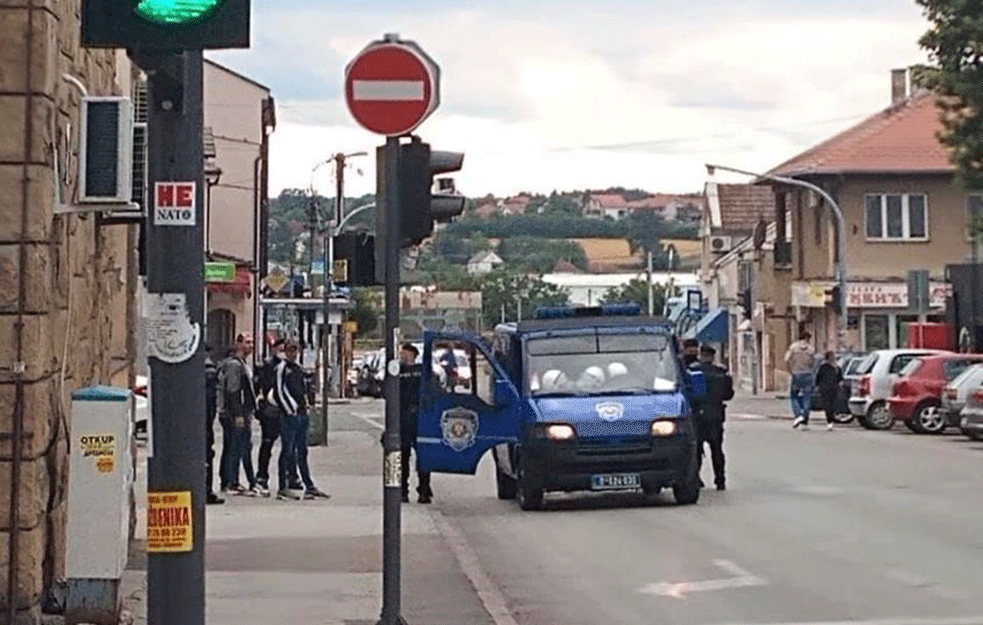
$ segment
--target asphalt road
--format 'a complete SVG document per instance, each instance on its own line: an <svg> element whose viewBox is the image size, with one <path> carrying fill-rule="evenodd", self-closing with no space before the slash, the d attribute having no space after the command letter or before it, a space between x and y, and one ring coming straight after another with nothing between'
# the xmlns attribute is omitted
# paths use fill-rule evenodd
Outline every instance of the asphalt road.
<svg viewBox="0 0 983 625"><path fill-rule="evenodd" d="M793 431L786 420L731 419L727 423L728 492L705 491L698 506L676 507L669 492L655 498L632 494L549 496L546 512L521 512L515 503L495 499L492 460L486 457L476 477L435 475L436 507L476 555L473 567L505 602L509 613L498 620L501 625L691 624L866 623L881 625L983 625L983 445L957 436L928 437L899 432L867 432L850 425L830 433L816 426L809 432ZM347 406L335 412L337 428L371 428L382 420L380 402ZM711 484L709 461L704 465L704 480Z"/></svg>

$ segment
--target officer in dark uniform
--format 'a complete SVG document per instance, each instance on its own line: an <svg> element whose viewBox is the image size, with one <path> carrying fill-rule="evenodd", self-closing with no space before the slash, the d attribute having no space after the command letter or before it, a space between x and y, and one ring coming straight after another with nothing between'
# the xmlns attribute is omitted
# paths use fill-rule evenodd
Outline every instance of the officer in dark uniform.
<svg viewBox="0 0 983 625"><path fill-rule="evenodd" d="M217 399L216 395L218 371L215 363L211 356L211 349L206 346L205 372L206 398L206 446L207 467L206 479L207 495L206 500L208 504L222 504L226 501L215 494L213 486L213 467L215 454L214 447L215 440L214 433L214 424L217 414Z"/></svg>
<svg viewBox="0 0 983 625"><path fill-rule="evenodd" d="M415 449L418 424L419 403L422 375L422 366L416 362L420 352L414 345L407 343L400 348L400 414L402 493L402 502L409 503L409 463L411 451ZM429 472L418 471L418 500L422 505L431 503L433 494L431 489Z"/></svg>
<svg viewBox="0 0 983 625"><path fill-rule="evenodd" d="M705 397L695 405L699 440L699 455L701 468L704 454L704 445L709 444L715 480L716 490L725 491L725 457L723 449L724 427L726 408L724 402L732 399L734 395L732 378L726 369L713 363L716 351L712 346L704 345L699 349L699 362L691 366L702 372L705 376L707 392Z"/></svg>

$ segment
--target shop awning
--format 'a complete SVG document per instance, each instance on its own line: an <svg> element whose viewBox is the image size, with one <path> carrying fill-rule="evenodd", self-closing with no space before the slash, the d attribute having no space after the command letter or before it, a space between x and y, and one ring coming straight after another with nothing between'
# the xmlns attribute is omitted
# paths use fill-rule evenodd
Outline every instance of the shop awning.
<svg viewBox="0 0 983 625"><path fill-rule="evenodd" d="M247 295L251 293L251 288L252 274L248 266L237 266L234 279L230 281L210 281L206 283L208 292L213 293L217 292Z"/></svg>
<svg viewBox="0 0 983 625"><path fill-rule="evenodd" d="M728 310L721 308L717 308L710 311L702 317L698 323L687 334L687 338L694 338L701 343L725 343L728 341L729 329L729 319Z"/></svg>

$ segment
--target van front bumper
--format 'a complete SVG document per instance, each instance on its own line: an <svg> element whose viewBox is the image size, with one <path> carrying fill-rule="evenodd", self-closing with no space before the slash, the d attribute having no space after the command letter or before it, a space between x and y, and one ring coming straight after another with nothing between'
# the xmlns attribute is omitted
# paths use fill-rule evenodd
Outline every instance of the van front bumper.
<svg viewBox="0 0 983 625"><path fill-rule="evenodd" d="M537 440L524 443L523 448L526 470L534 474L547 491L592 491L592 478L597 475L622 474L639 474L641 487L646 490L656 490L684 479L696 442L692 436L683 434L664 439L643 437L607 441L603 439L583 439L572 441L559 441Z"/></svg>

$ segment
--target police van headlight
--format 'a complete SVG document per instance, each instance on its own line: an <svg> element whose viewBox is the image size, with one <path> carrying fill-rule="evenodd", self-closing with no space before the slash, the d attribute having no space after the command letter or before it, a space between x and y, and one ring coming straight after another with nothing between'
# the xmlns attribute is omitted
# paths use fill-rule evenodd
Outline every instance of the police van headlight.
<svg viewBox="0 0 983 625"><path fill-rule="evenodd" d="M651 431L652 436L657 437L666 437L674 435L678 432L678 424L676 420L661 419L657 419L652 422Z"/></svg>
<svg viewBox="0 0 983 625"><path fill-rule="evenodd" d="M547 424L543 426L541 430L543 437L550 440L565 441L574 439L576 435L574 428L568 424L556 423L554 424Z"/></svg>

